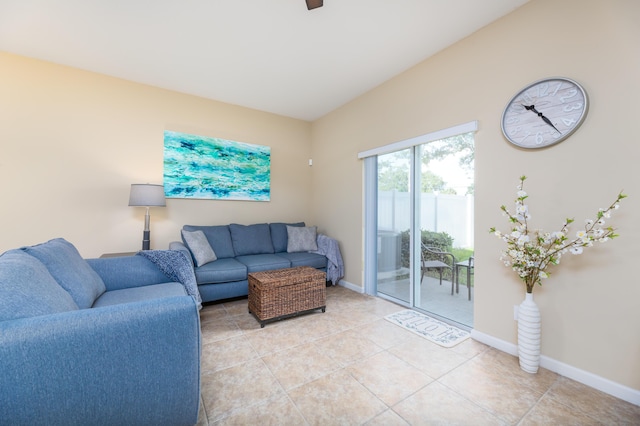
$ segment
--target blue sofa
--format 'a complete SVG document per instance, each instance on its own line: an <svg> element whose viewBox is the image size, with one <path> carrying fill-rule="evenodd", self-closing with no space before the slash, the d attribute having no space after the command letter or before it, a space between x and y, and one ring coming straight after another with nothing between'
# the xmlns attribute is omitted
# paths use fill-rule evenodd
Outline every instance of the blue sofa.
<svg viewBox="0 0 640 426"><path fill-rule="evenodd" d="M327 272L328 257L318 252L315 227L306 227L304 222L290 223L277 222L246 225L236 224L213 226L201 226L185 225L181 231L182 241L171 242L169 249L183 251L193 262L197 284L203 302L209 302L248 295L248 273L300 266L309 266Z"/></svg>
<svg viewBox="0 0 640 426"><path fill-rule="evenodd" d="M95 259L83 259L73 245L61 238L43 244L8 251L0 256L0 423L14 425L112 425L117 424L156 425L196 425L198 417L200 376L200 327L197 301L187 293L183 284L171 280L150 260L142 256Z"/></svg>

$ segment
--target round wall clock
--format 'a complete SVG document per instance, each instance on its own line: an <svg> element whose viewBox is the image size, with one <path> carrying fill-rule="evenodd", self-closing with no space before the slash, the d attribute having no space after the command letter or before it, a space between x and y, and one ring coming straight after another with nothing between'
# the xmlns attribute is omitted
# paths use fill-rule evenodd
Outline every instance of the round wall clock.
<svg viewBox="0 0 640 426"><path fill-rule="evenodd" d="M502 132L509 142L519 147L532 149L541 148L561 142L575 132L585 119L588 109L588 99L585 90L576 82L570 79L559 77L554 77L537 81L527 86L520 91L509 101L504 110L501 123Z"/></svg>

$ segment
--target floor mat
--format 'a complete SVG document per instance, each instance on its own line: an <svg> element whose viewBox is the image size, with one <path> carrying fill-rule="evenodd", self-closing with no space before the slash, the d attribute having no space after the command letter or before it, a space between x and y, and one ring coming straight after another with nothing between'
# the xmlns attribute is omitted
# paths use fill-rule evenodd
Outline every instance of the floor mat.
<svg viewBox="0 0 640 426"><path fill-rule="evenodd" d="M470 333L445 323L413 310L404 310L386 316L385 319L390 322L406 329L431 341L445 347L451 347L460 343L470 337Z"/></svg>

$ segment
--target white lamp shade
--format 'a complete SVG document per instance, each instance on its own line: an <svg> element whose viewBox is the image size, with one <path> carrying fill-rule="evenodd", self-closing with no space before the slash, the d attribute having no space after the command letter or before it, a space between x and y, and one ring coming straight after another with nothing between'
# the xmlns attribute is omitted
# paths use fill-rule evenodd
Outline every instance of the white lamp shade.
<svg viewBox="0 0 640 426"><path fill-rule="evenodd" d="M164 187L163 185L151 184L132 184L130 193L129 206L143 206L148 207L153 206L158 207L162 207L166 206Z"/></svg>

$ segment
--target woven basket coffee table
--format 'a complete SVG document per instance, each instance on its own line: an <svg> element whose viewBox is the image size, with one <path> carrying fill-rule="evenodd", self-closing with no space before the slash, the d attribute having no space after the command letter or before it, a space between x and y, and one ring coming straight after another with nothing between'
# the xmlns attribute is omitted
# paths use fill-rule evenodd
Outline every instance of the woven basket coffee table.
<svg viewBox="0 0 640 426"><path fill-rule="evenodd" d="M307 266L251 273L248 276L249 285L248 294L248 304L249 312L253 314L263 327L268 322L298 315L320 309L325 313L326 305L326 273Z"/></svg>

